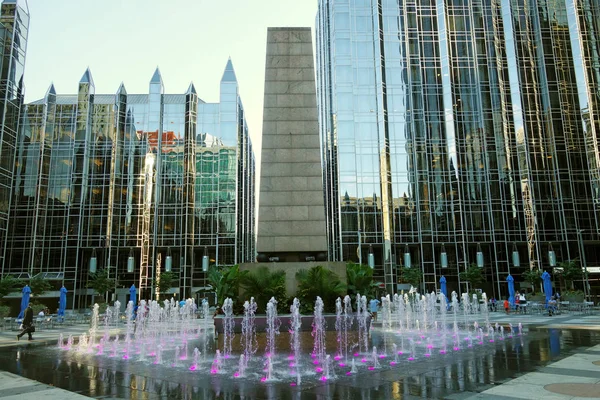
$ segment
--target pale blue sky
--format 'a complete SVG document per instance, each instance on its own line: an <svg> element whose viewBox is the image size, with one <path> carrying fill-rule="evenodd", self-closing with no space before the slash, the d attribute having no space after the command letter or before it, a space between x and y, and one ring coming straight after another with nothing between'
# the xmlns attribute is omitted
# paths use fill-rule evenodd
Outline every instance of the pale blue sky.
<svg viewBox="0 0 600 400"><path fill-rule="evenodd" d="M317 0L29 0L30 24L25 76L27 102L42 98L52 81L58 94L75 94L79 80L88 66L91 70L97 93L115 93L123 80L128 93L148 93L148 84L157 65L159 65L167 93L184 93L191 80L195 84L198 94L205 102L218 102L220 80L228 58L232 58L256 152L260 151L266 41L266 32L268 26L313 26L317 9Z"/></svg>

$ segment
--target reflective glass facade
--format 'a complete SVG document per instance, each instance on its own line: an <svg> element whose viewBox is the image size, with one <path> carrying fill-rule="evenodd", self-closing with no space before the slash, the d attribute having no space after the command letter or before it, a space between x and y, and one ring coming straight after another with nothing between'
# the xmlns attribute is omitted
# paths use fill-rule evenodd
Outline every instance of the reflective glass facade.
<svg viewBox="0 0 600 400"><path fill-rule="evenodd" d="M505 279L509 271L519 281L520 273L530 268L549 268L548 247L552 246L559 261L577 258L591 271L599 270L600 152L600 0L320 0L317 18L317 69L330 259L366 262L370 245L374 249L376 273L390 290L397 281L397 267L405 264L405 253L410 254L412 267L422 268L426 290L438 289L440 275L447 276L449 290L459 289L458 272L475 263L478 245L483 255L488 294L506 295ZM449 268L441 269L442 246L448 256ZM519 253L520 268L513 264L513 250ZM593 293L599 276L589 275Z"/></svg>
<svg viewBox="0 0 600 400"><path fill-rule="evenodd" d="M165 269L167 256L171 257L172 269L179 277L181 296L190 296L196 289L206 286L206 273L202 267L203 256L208 256L211 264L225 265L249 261L254 259L254 192L255 160L233 66L229 60L222 78L219 103L206 103L199 98L192 84L185 94L166 94L158 68L150 81L148 94L128 94L123 84L113 95L95 94L93 79L88 69L82 77L76 95L57 95L51 86L45 98L26 105L18 144L13 203L11 209L7 258L3 272L28 272L33 275L43 272L63 272L66 289L75 294L74 305L83 305L88 279L90 259L95 253L98 268L108 268L111 277L117 277L120 288L138 287L144 297L150 296L153 277ZM130 256L134 259L134 271L127 271Z"/></svg>
<svg viewBox="0 0 600 400"><path fill-rule="evenodd" d="M13 0L4 0L0 6L0 267L4 263L6 251L6 242L8 230L9 210L10 206L15 162L15 151L19 127L24 94L23 77L29 22L29 16L26 2Z"/></svg>

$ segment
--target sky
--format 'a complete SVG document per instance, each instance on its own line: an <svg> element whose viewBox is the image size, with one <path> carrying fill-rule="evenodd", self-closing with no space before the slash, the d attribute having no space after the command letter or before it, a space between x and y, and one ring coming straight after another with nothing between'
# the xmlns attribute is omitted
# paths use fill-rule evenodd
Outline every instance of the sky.
<svg viewBox="0 0 600 400"><path fill-rule="evenodd" d="M160 68L166 93L184 93L192 80L200 98L207 102L219 102L219 84L227 61L230 56L238 79L240 93L255 151L259 157L261 140L266 42L267 27L312 27L314 40L314 24L317 8L317 0L28 0L30 22L25 74L26 102L43 98L50 84L54 83L57 94L76 94L78 83L86 68L90 68L94 80L96 93L115 93L122 81L128 93L148 94L148 85L156 66Z"/></svg>

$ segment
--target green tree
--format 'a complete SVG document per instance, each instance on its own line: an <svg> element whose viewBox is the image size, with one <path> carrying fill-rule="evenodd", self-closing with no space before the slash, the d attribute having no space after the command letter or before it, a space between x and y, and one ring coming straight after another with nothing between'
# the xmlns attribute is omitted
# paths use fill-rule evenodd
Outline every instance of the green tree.
<svg viewBox="0 0 600 400"><path fill-rule="evenodd" d="M31 294L34 296L39 296L44 293L52 289L52 286L48 280L39 277L35 277L30 280L29 285L31 290Z"/></svg>
<svg viewBox="0 0 600 400"><path fill-rule="evenodd" d="M97 294L104 295L109 292L115 289L117 283L115 279L109 277L107 269L102 269L94 273L90 273L88 282L87 287L93 289Z"/></svg>
<svg viewBox="0 0 600 400"><path fill-rule="evenodd" d="M306 270L300 270L296 273L296 277L298 288L296 297L300 300L301 306L303 312L313 312L314 306L317 296L321 297L324 303L325 311L331 312L335 310L335 302L338 297L344 295L346 288L335 273L321 266L316 266Z"/></svg>
<svg viewBox="0 0 600 400"><path fill-rule="evenodd" d="M574 288L574 281L583 279L585 274L579 263L579 261L576 257L574 260L560 262L555 270L555 274L563 279L566 287L569 287L572 291Z"/></svg>
<svg viewBox="0 0 600 400"><path fill-rule="evenodd" d="M482 273L482 269L478 267L474 264L472 264L464 271L459 273L459 277L461 281L470 283L473 287L471 288L473 289L481 284L485 280Z"/></svg>
<svg viewBox="0 0 600 400"><path fill-rule="evenodd" d="M418 289L422 280L422 272L419 268L414 268L402 267L400 270L400 279L401 283L409 284Z"/></svg>
<svg viewBox="0 0 600 400"><path fill-rule="evenodd" d="M213 265L209 267L208 276L209 283L215 290L218 304L221 306L226 298L231 298L235 304L239 295L240 280L249 272L247 271L239 271L239 265L220 267Z"/></svg>
<svg viewBox="0 0 600 400"><path fill-rule="evenodd" d="M154 278L153 284L156 289L156 291L160 294L166 293L173 285L173 284L176 279L175 273L171 271L172 272L161 272L159 279Z"/></svg>
<svg viewBox="0 0 600 400"><path fill-rule="evenodd" d="M245 292L245 298L254 297L258 308L258 312L262 313L265 309L268 302L273 296L281 307L286 301L286 297L285 272L281 270L271 272L268 267L263 266L251 271L243 276L240 283Z"/></svg>
<svg viewBox="0 0 600 400"><path fill-rule="evenodd" d="M7 275L0 280L0 298L1 298L10 293L14 291L18 290L19 287L23 285L23 281L17 279L10 275Z"/></svg>
<svg viewBox="0 0 600 400"><path fill-rule="evenodd" d="M347 295L354 296L359 293L368 297L369 298L374 296L377 287L373 280L373 269L368 266L350 262L346 264L347 291Z"/></svg>
<svg viewBox="0 0 600 400"><path fill-rule="evenodd" d="M541 278L542 272L536 268L530 270L528 270L522 273L521 275L522 279L530 284L534 289L535 291L536 284L542 283L541 282Z"/></svg>

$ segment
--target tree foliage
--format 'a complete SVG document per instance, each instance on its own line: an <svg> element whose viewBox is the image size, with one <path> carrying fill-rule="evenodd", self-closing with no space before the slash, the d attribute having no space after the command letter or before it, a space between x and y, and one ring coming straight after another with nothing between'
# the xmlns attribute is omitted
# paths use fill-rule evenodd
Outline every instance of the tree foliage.
<svg viewBox="0 0 600 400"><path fill-rule="evenodd" d="M161 272L159 279L154 278L153 284L159 294L166 293L173 285L173 283L177 278L174 272Z"/></svg>
<svg viewBox="0 0 600 400"><path fill-rule="evenodd" d="M350 262L346 264L347 291L347 295L354 296L359 293L370 298L374 296L377 286L373 281L373 269L368 266Z"/></svg>
<svg viewBox="0 0 600 400"><path fill-rule="evenodd" d="M268 302L273 296L281 306L286 303L286 296L285 272L281 270L271 272L268 267L263 266L249 272L241 277L240 282L242 288L244 289L246 298L254 297L257 307L258 312L263 313Z"/></svg>
<svg viewBox="0 0 600 400"><path fill-rule="evenodd" d="M459 273L459 277L461 281L467 282L475 287L480 285L484 280L483 274L482 273L482 269L473 264L472 264L464 271Z"/></svg>
<svg viewBox="0 0 600 400"><path fill-rule="evenodd" d="M0 281L0 298L1 298L10 293L14 291L18 290L19 287L23 285L23 281L17 279L10 275L5 275Z"/></svg>
<svg viewBox="0 0 600 400"><path fill-rule="evenodd" d="M321 297L324 303L325 311L330 312L335 311L335 302L338 297L344 295L346 288L335 273L321 266L316 266L306 270L299 270L296 274L298 289L296 297L300 300L302 312L313 312L314 306L317 296Z"/></svg>
<svg viewBox="0 0 600 400"><path fill-rule="evenodd" d="M579 260L576 258L573 260L565 261L558 263L557 269L555 271L556 276L561 277L564 281L566 286L570 288L570 289L574 289L574 281L584 278L585 273L579 264Z"/></svg>
<svg viewBox="0 0 600 400"><path fill-rule="evenodd" d="M409 284L418 289L422 280L422 271L417 268L412 268L404 267L400 269L400 280L402 283Z"/></svg>
<svg viewBox="0 0 600 400"><path fill-rule="evenodd" d="M542 272L536 268L534 268L534 269L526 271L521 274L522 279L527 282L531 284L533 287L541 282L541 278Z"/></svg>
<svg viewBox="0 0 600 400"><path fill-rule="evenodd" d="M34 296L38 296L52 289L51 283L47 280L39 277L35 277L30 280L29 285L31 290L31 294Z"/></svg>
<svg viewBox="0 0 600 400"><path fill-rule="evenodd" d="M102 269L94 273L90 273L90 277L88 282L87 287L92 289L98 294L103 295L108 292L112 292L116 286L117 283L115 279L109 277L107 269Z"/></svg>
<svg viewBox="0 0 600 400"><path fill-rule="evenodd" d="M221 306L226 298L231 298L235 304L239 294L240 282L249 271L240 271L238 265L219 267L215 265L209 266L208 279L210 284L215 290L218 304Z"/></svg>

